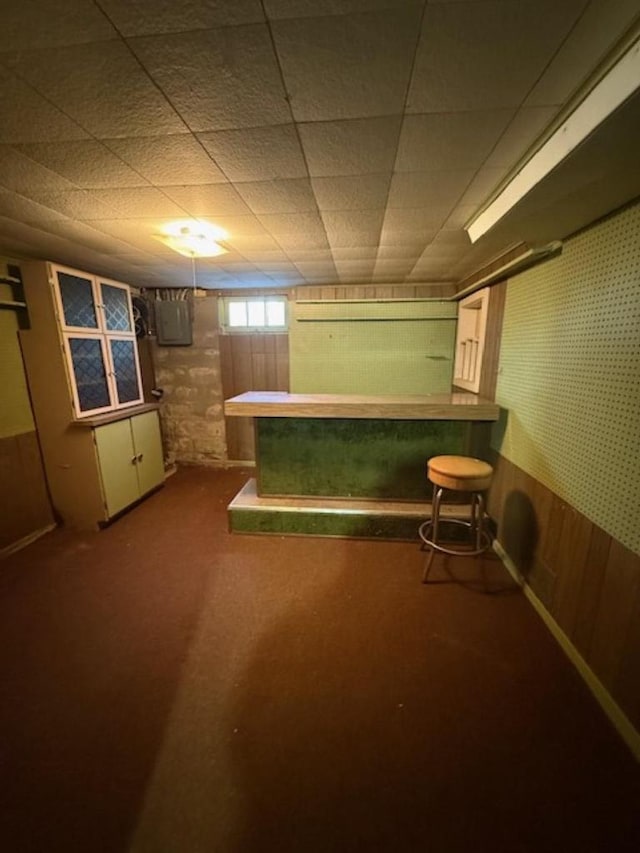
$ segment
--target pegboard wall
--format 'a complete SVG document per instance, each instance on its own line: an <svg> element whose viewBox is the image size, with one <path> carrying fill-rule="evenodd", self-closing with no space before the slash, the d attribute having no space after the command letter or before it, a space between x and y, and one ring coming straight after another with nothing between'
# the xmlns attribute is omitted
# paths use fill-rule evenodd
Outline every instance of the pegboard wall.
<svg viewBox="0 0 640 853"><path fill-rule="evenodd" d="M634 552L640 553L640 205L636 205L565 242L562 255L508 281L496 401L508 412L505 429L494 428L493 444L505 457L534 477Z"/></svg>

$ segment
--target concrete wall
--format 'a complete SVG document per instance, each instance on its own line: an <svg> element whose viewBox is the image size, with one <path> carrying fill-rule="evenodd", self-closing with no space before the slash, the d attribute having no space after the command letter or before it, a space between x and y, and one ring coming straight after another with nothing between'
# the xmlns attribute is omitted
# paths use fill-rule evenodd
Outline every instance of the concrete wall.
<svg viewBox="0 0 640 853"><path fill-rule="evenodd" d="M161 411L161 418L167 463L219 466L227 461L226 450L218 327L217 302L215 298L195 297L193 304L193 342L192 346L161 347L156 344L153 348L156 386L164 390Z"/></svg>

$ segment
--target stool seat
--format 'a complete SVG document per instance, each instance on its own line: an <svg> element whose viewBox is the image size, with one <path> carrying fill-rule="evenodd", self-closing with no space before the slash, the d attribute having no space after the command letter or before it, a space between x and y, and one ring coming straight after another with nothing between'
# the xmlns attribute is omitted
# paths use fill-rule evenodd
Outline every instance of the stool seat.
<svg viewBox="0 0 640 853"><path fill-rule="evenodd" d="M457 491L482 491L488 488L492 478L493 470L492 466L481 460L470 457L450 455L443 455L429 459L427 465L428 478L432 483L447 489Z"/></svg>
<svg viewBox="0 0 640 853"><path fill-rule="evenodd" d="M456 555L479 556L491 546L491 538L485 527L485 513L483 492L487 490L491 483L493 472L492 466L483 460L465 456L443 455L430 458L427 463L428 480L433 484L433 493L431 518L421 524L418 531L424 547L429 549L422 580L426 584L435 552L445 555ZM470 492L471 499L469 519L440 518L440 509L444 490L460 492ZM454 525L465 528L469 535L469 541L462 546L444 545L441 541L441 528L443 524Z"/></svg>

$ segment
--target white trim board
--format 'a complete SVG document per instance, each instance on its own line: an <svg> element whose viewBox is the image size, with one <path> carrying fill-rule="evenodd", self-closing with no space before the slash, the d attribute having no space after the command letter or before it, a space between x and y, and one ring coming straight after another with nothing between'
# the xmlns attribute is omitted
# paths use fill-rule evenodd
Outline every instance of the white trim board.
<svg viewBox="0 0 640 853"><path fill-rule="evenodd" d="M526 597L578 672L598 703L638 762L640 762L640 735L626 715L565 633L530 587L498 540L494 540L493 548L510 574L522 589Z"/></svg>

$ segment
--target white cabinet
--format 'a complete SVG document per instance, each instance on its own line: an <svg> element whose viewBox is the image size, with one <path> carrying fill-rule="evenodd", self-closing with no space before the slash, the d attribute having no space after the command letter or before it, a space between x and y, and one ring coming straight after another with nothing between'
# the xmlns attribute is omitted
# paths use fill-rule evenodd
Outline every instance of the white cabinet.
<svg viewBox="0 0 640 853"><path fill-rule="evenodd" d="M130 293L127 285L52 264L49 267L49 283L52 288L62 337L76 418L89 416L142 402L142 389Z"/></svg>
<svg viewBox="0 0 640 853"><path fill-rule="evenodd" d="M124 284L45 262L35 261L21 264L26 299L31 326L20 335L28 382L52 503L61 521L78 528L96 528L165 481L157 404L144 403L129 288Z"/></svg>
<svg viewBox="0 0 640 853"><path fill-rule="evenodd" d="M458 316L453 385L475 393L479 391L485 343L486 329L490 289L487 287L473 293L461 300L458 305Z"/></svg>

